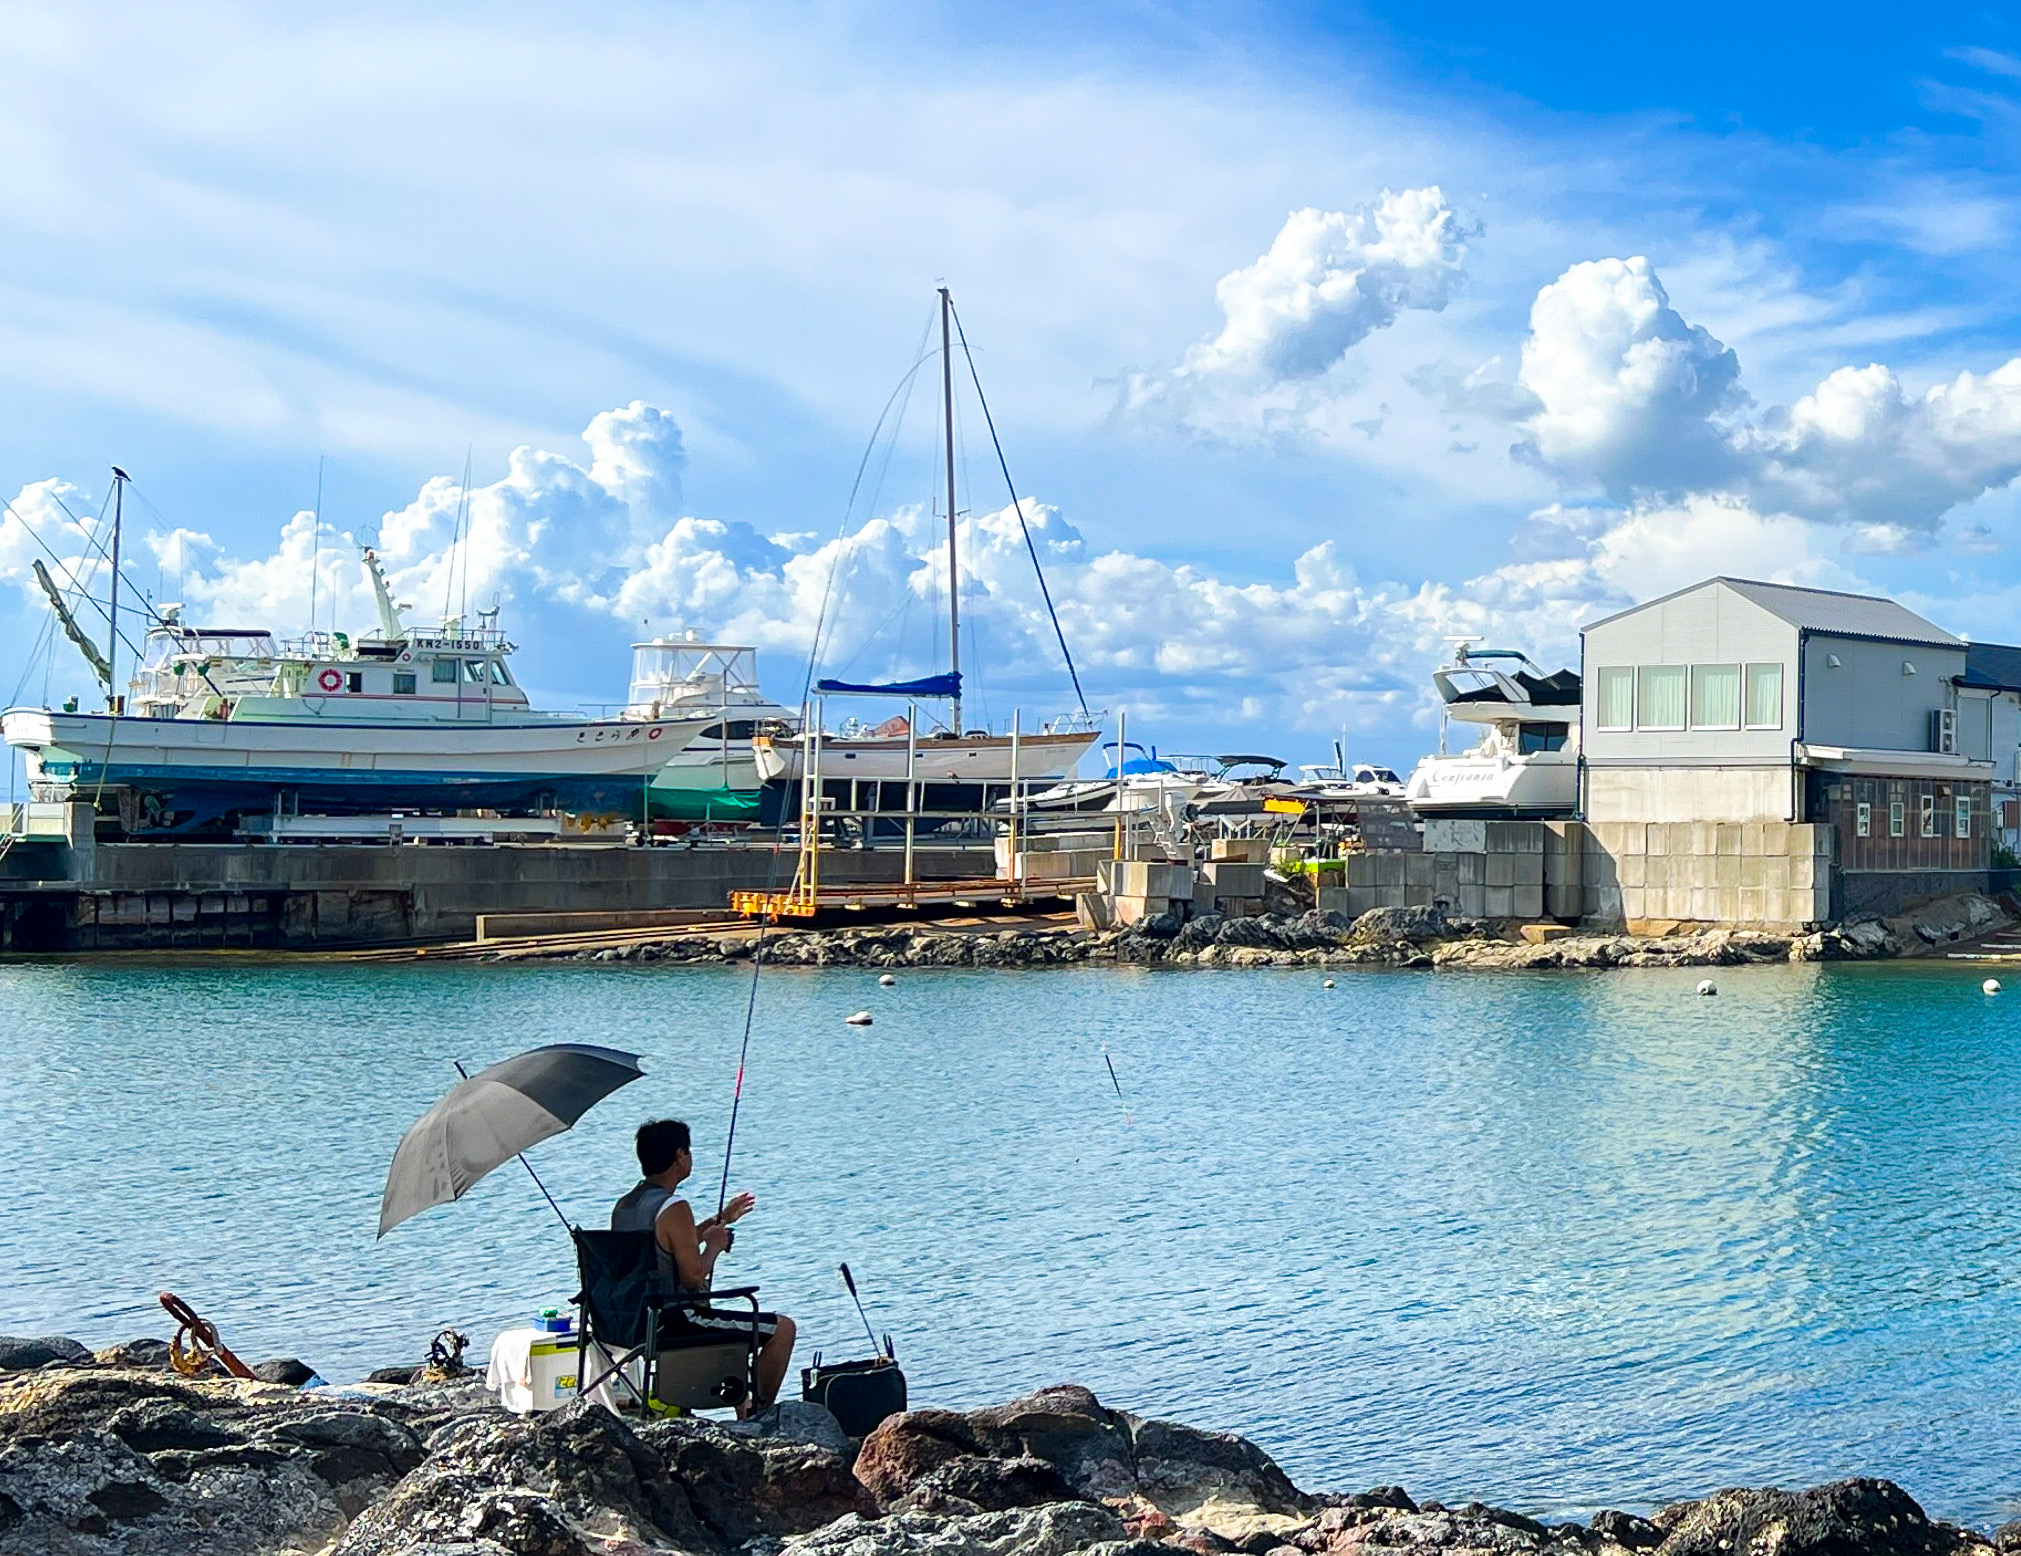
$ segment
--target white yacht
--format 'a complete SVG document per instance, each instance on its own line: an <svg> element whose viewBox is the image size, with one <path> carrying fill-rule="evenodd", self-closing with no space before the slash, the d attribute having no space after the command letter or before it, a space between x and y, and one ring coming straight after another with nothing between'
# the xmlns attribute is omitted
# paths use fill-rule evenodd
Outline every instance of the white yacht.
<svg viewBox="0 0 2021 1556"><path fill-rule="evenodd" d="M1419 817L1464 817L1482 819L1569 817L1576 809L1581 695L1580 676L1568 669L1547 675L1524 654L1513 650L1473 649L1459 642L1450 663L1432 674L1444 705L1444 720L1477 727L1481 733L1474 747L1455 756L1442 753L1422 759L1405 787L1409 806Z"/></svg>
<svg viewBox="0 0 2021 1556"><path fill-rule="evenodd" d="M687 821L756 821L765 777L759 770L753 741L796 740L801 726L800 714L767 698L759 686L756 647L708 642L692 629L677 638L664 637L634 645L626 719L654 719L670 715L707 717L710 721L653 776L647 798L654 817Z"/></svg>
<svg viewBox="0 0 2021 1556"><path fill-rule="evenodd" d="M1365 763L1344 764L1338 763L1300 766L1301 779L1293 792L1294 797L1324 802L1368 798L1403 798L1406 792L1406 784L1392 769L1377 764Z"/></svg>

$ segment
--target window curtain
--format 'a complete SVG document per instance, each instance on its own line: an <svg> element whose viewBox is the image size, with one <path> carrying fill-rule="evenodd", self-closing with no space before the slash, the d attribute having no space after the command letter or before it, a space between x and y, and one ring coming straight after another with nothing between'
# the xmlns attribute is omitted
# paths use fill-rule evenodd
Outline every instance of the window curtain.
<svg viewBox="0 0 2021 1556"><path fill-rule="evenodd" d="M1686 724L1686 672L1682 666L1643 666L1638 672L1637 725L1649 729L1683 729Z"/></svg>
<svg viewBox="0 0 2021 1556"><path fill-rule="evenodd" d="M1632 667L1602 667L1599 672L1597 717L1600 730L1630 731L1634 725L1634 696L1635 676Z"/></svg>
<svg viewBox="0 0 2021 1556"><path fill-rule="evenodd" d="M1778 663L1750 664L1746 667L1746 725L1751 728L1772 729L1781 728L1782 716L1783 666Z"/></svg>
<svg viewBox="0 0 2021 1556"><path fill-rule="evenodd" d="M1740 726L1741 678L1740 665L1696 665L1691 668L1691 725L1699 729L1736 729Z"/></svg>

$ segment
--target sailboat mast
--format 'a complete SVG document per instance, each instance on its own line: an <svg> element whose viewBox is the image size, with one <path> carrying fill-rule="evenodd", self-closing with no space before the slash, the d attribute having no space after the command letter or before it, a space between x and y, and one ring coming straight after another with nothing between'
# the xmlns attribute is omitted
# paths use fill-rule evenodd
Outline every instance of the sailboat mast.
<svg viewBox="0 0 2021 1556"><path fill-rule="evenodd" d="M957 689L952 699L952 727L956 736L963 732L962 702L959 690L960 660L959 641L960 627L958 567L956 548L957 526L955 453L950 326L951 296L946 286L939 289L943 343L943 374L948 540L951 669L956 678Z"/></svg>
<svg viewBox="0 0 2021 1556"><path fill-rule="evenodd" d="M123 489L128 477L119 467L112 467L115 484L114 498L115 502L111 546L111 580L108 618L109 628L107 651L108 683L108 698L115 714L119 711L120 701L117 691L116 669L118 640L117 615L119 603L120 566L123 517Z"/></svg>

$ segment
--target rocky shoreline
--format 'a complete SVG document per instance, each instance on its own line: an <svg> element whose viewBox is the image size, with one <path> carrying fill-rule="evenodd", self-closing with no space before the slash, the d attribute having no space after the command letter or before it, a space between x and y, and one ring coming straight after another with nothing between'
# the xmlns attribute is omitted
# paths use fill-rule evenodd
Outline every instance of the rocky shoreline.
<svg viewBox="0 0 2021 1556"><path fill-rule="evenodd" d="M1248 1440L1106 1408L1086 1389L1059 1385L988 1410L911 1410L853 1443L823 1409L794 1403L755 1423L622 1419L587 1401L529 1419L506 1414L474 1377L303 1389L280 1383L186 1379L164 1369L158 1340L89 1355L63 1341L43 1364L0 1374L0 1552L84 1556L698 1556L1432 1556L1989 1556L2021 1549L2021 1521L1990 1535L1929 1519L1906 1491L1887 1481L1852 1478L1805 1491L1729 1489L1640 1516L1619 1510L1555 1524L1471 1501L1453 1507L1388 1486L1354 1494L1304 1492Z"/></svg>
<svg viewBox="0 0 2021 1556"><path fill-rule="evenodd" d="M643 943L554 953L572 960L691 963L747 961L756 955L768 965L884 969L931 967L1042 967L1097 963L1168 967L1377 967L1447 969L1710 967L1765 963L1868 960L1913 956L1984 935L2012 922L2006 910L1990 898L1951 898L1892 920L1868 918L1792 936L1738 928L1686 929L1663 935L1564 932L1531 940L1519 926L1450 918L1436 908L1377 908L1352 919L1335 911L1233 918L1211 913L1182 922L1160 916L1125 928L1096 931L1067 925L978 931L921 924L777 930L757 940L747 934L677 934Z"/></svg>

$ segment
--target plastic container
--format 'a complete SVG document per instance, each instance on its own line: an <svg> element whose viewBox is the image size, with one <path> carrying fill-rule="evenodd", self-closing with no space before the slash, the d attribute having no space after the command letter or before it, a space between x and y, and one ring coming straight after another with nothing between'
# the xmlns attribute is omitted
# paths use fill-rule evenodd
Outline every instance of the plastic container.
<svg viewBox="0 0 2021 1556"><path fill-rule="evenodd" d="M531 1410L536 1413L552 1410L570 1402L577 1396L579 1384L576 1342L573 1336L534 1339L529 1352Z"/></svg>
<svg viewBox="0 0 2021 1556"><path fill-rule="evenodd" d="M549 1308L543 1310L535 1320L533 1327L543 1333L554 1334L573 1334L573 1315L555 1308Z"/></svg>

